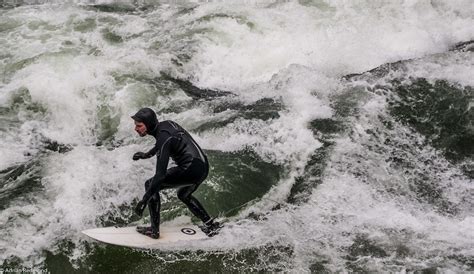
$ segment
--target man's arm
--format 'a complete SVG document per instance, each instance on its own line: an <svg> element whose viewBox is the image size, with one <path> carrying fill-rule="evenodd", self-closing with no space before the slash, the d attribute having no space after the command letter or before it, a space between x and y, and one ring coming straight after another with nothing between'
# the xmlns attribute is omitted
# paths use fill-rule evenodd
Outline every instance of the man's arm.
<svg viewBox="0 0 474 274"><path fill-rule="evenodd" d="M171 141L172 143L173 139L171 135L163 133L157 142L157 145L150 151L154 150L154 154L159 153L157 159L156 168L156 172L150 185L150 186L143 197L142 201L147 202L151 197L155 193L159 190L159 187L166 175L167 167L169 162Z"/></svg>
<svg viewBox="0 0 474 274"><path fill-rule="evenodd" d="M135 161L139 160L140 159L147 159L155 155L159 148L160 148L158 144L155 144L155 145L152 149L145 153L143 152L137 152L133 155L132 159Z"/></svg>
<svg viewBox="0 0 474 274"><path fill-rule="evenodd" d="M147 152L146 152L144 156L146 157L143 159L146 159L150 158L155 155L160 148L159 146L155 144L155 146Z"/></svg>

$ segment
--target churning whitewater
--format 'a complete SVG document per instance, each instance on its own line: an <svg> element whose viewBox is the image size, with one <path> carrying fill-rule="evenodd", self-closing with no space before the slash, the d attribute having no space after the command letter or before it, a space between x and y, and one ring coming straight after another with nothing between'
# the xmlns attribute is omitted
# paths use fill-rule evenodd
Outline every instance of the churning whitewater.
<svg viewBox="0 0 474 274"><path fill-rule="evenodd" d="M0 3L0 269L30 268L51 271L108 272L199 271L218 272L229 271L342 272L377 271L474 271L474 78L474 4L469 0L344 1L340 0L175 2L143 1L6 1ZM209 177L195 194L209 212L228 222L217 237L176 245L157 251L142 251L97 243L80 234L82 230L95 227L137 225L147 221L133 214L133 207L144 193L143 183L154 174L155 160L133 162L132 154L152 148L154 138L137 138L130 116L143 107L153 107L161 120L172 119L187 128L206 152L211 166ZM162 192L162 221L180 224L198 221L178 199L174 189Z"/></svg>

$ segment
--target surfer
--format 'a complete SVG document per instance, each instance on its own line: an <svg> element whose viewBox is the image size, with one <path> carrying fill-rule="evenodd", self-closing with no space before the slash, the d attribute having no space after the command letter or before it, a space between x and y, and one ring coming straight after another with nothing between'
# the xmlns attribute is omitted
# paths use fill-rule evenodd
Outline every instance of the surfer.
<svg viewBox="0 0 474 274"><path fill-rule="evenodd" d="M156 174L145 182L145 193L141 201L139 201L135 208L135 212L141 217L147 205L150 213L151 227L137 227L137 231L152 238L159 238L160 212L160 198L159 191L163 189L177 188L177 195L180 200L185 203L192 213L203 222L201 229L209 236L215 235L221 226L218 222L211 218L202 205L192 194L207 177L209 169L209 164L206 156L203 151L187 131L175 122L169 120L165 121L159 122L155 113L151 108L142 108L136 114L131 117L134 121L135 125L135 131L142 137L149 135L153 136L156 141L155 146L147 152L136 152L133 156L133 160L146 159L157 155ZM170 156L177 166L167 169Z"/></svg>

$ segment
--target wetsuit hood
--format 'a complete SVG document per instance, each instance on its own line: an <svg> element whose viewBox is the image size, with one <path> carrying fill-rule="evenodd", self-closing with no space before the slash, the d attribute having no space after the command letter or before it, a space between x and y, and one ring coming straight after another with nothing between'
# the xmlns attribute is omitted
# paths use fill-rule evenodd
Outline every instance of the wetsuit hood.
<svg viewBox="0 0 474 274"><path fill-rule="evenodd" d="M159 123L156 114L152 109L148 108L141 108L135 115L131 116L131 118L138 122L140 122L144 123L147 129L147 134L152 135L154 136L157 130L158 124Z"/></svg>

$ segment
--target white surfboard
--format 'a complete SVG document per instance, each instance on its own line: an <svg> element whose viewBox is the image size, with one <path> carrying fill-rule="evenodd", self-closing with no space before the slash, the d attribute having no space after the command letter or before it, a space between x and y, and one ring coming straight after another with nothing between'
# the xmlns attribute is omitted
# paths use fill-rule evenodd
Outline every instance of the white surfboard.
<svg viewBox="0 0 474 274"><path fill-rule="evenodd" d="M135 226L131 227L109 227L89 229L82 231L82 233L98 241L110 244L129 247L140 248L159 248L164 245L181 241L199 240L208 238L208 236L204 233L197 226L189 224L191 225L171 226L160 226L160 235L159 239L153 239L137 232Z"/></svg>

